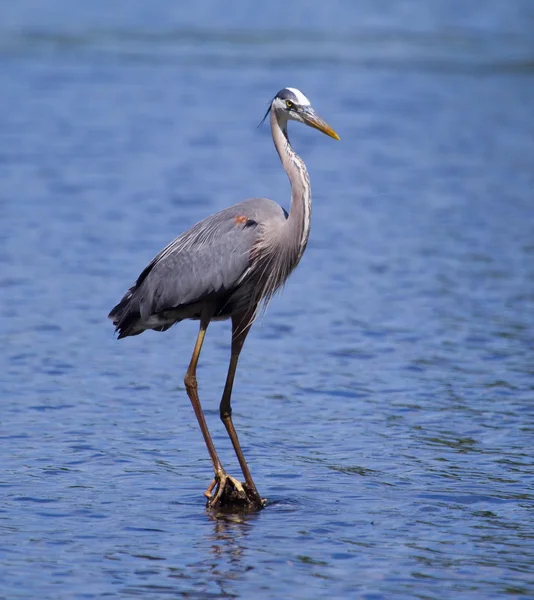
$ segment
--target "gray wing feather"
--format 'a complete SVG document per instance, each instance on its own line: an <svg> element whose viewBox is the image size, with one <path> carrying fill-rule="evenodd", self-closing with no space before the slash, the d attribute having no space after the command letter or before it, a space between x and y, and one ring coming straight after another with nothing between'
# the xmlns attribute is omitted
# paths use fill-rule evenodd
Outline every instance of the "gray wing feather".
<svg viewBox="0 0 534 600"><path fill-rule="evenodd" d="M250 266L251 252L260 234L259 225L270 218L286 218L283 209L274 202L264 199L252 199L230 207L198 223L172 242L156 256L139 277L136 285L141 318L145 319L154 314L194 302L212 293L222 293L232 289L239 281ZM247 217L247 221L237 222L236 217Z"/></svg>

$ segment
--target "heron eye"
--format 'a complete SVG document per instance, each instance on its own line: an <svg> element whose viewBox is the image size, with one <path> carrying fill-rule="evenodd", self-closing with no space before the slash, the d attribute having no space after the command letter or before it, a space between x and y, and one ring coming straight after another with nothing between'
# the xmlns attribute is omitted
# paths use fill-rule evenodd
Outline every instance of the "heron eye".
<svg viewBox="0 0 534 600"><path fill-rule="evenodd" d="M292 101L288 100L286 100L286 107L289 109L293 108L293 106L294 106Z"/></svg>

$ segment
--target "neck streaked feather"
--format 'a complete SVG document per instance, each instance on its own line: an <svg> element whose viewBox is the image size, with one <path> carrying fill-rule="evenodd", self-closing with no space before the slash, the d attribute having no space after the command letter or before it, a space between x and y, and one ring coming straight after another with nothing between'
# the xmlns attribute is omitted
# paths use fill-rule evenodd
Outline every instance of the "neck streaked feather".
<svg viewBox="0 0 534 600"><path fill-rule="evenodd" d="M282 226L272 227L266 226L262 232L261 237L253 252L253 270L255 280L259 282L255 301L264 300L264 308L277 290L283 285L290 274L300 261L306 247L309 235L311 220L311 189L309 177L305 164L292 148L287 135L287 120L284 115L273 109L270 118L271 128L274 144L291 184L291 204L288 218Z"/></svg>
<svg viewBox="0 0 534 600"><path fill-rule="evenodd" d="M287 120L281 127L277 118L272 115L271 122L274 143L291 184L291 203L289 217L287 223L287 234L294 243L298 245L296 266L300 260L307 244L311 225L311 187L308 173L305 163L296 153L290 144L287 132Z"/></svg>

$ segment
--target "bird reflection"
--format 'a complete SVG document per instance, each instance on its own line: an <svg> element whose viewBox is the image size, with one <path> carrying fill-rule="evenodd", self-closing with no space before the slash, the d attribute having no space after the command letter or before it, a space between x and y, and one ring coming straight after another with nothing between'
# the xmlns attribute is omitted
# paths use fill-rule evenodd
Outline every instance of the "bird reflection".
<svg viewBox="0 0 534 600"><path fill-rule="evenodd" d="M235 592L232 588L232 582L240 579L244 573L254 568L252 557L247 557L248 544L247 539L252 529L255 519L259 517L258 513L237 514L207 513L213 524L213 533L208 536L208 543L212 556L206 561L206 565L211 573L220 590L221 597L235 597Z"/></svg>

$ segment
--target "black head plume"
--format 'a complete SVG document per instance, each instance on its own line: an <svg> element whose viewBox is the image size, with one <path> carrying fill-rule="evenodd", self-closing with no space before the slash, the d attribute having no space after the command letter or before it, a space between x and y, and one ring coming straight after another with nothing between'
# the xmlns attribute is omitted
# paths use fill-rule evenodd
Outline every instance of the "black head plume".
<svg viewBox="0 0 534 600"><path fill-rule="evenodd" d="M257 127L258 128L263 124L270 112L272 107L272 102L274 101L274 97L273 99L269 104L269 106L263 118L260 122Z"/></svg>

